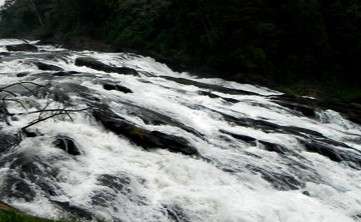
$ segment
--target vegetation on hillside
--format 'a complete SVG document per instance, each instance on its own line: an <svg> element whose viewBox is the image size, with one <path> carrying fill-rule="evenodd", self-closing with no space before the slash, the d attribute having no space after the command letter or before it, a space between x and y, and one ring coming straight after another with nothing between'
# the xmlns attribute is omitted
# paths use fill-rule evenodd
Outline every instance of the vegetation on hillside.
<svg viewBox="0 0 361 222"><path fill-rule="evenodd" d="M0 37L22 37L35 36L42 39L51 38L66 40L85 37L103 41L118 49L133 49L143 52L152 52L191 67L207 67L221 71L223 78L236 79L238 73L247 73L264 76L286 86L291 91L298 90L307 94L317 94L317 90L346 98L361 96L361 79L359 58L361 58L361 2L357 0L284 0L280 1L262 0L103 0L7 0L1 11Z"/></svg>

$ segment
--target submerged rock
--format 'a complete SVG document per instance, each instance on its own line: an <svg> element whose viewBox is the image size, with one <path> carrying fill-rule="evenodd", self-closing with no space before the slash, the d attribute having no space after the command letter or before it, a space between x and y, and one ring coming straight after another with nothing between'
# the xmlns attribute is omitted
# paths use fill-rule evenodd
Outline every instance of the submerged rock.
<svg viewBox="0 0 361 222"><path fill-rule="evenodd" d="M113 67L109 65L103 63L95 59L88 57L80 57L75 60L75 65L80 66L84 66L100 71L108 72L108 73L112 72L121 74L134 75L138 75L138 72L135 70L131 68L125 67Z"/></svg>
<svg viewBox="0 0 361 222"><path fill-rule="evenodd" d="M69 137L65 136L57 136L56 140L52 144L59 148L72 155L79 155L81 154L80 150L74 141L74 140Z"/></svg>
<svg viewBox="0 0 361 222"><path fill-rule="evenodd" d="M8 51L18 51L33 52L37 52L38 50L39 49L35 46L30 44L18 44L16 45L7 45L6 48Z"/></svg>

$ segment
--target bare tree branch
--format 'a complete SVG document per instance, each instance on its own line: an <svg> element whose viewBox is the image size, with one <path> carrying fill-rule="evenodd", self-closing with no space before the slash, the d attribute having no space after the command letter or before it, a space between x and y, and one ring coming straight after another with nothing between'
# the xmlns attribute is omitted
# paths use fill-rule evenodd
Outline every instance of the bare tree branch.
<svg viewBox="0 0 361 222"><path fill-rule="evenodd" d="M43 85L32 82L16 82L18 83L14 83L1 88L0 87L0 91L4 91L2 90L9 88L13 86L25 84L29 84L34 85L41 87L45 87L47 85Z"/></svg>

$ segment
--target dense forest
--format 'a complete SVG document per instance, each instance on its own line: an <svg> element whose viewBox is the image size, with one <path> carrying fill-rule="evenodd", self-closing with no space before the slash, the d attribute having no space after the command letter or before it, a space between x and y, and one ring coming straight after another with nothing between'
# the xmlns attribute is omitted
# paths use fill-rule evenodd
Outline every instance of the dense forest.
<svg viewBox="0 0 361 222"><path fill-rule="evenodd" d="M101 0L7 0L1 11L0 37L22 37L71 41L77 39L90 39L99 40L119 50L136 50L141 53L151 53L189 67L196 67L200 70L216 70L221 77L241 81L243 73L256 78L265 78L282 85L284 89L307 95L341 97L345 99L353 99L361 96L361 76L360 72L361 44L361 4L359 0L284 0L278 1L260 0Z"/></svg>

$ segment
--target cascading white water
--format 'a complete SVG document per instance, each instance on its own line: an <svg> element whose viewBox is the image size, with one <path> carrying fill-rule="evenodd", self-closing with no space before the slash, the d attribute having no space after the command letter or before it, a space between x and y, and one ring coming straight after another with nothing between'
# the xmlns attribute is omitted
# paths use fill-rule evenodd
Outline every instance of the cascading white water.
<svg viewBox="0 0 361 222"><path fill-rule="evenodd" d="M12 52L0 59L0 88L18 82L31 82L47 86L45 92L32 85L25 85L35 91L31 92L21 86L6 88L15 94L19 102L7 101L7 110L11 113L29 113L12 117L10 126L4 121L0 122L1 133L5 135L18 135L21 128L39 118L39 113L30 113L42 109L77 109L92 108L98 104L105 104L117 115L141 129L160 132L185 139L199 153L187 156L181 152L171 152L167 149L147 149L135 143L125 135L117 135L94 118L89 110L62 115L35 124L30 128L39 134L35 137L18 136L18 144L0 151L0 199L30 214L50 218L78 216L94 220L117 221L160 221L271 222L322 221L333 222L361 221L361 165L361 132L361 127L345 119L333 110L318 110L314 117L307 117L299 112L281 105L273 99L282 93L260 87L215 79L198 78L185 73L178 73L148 57L124 53L101 53L89 51L71 51L50 46L38 46L40 52ZM108 73L83 66L74 65L77 57L93 58L112 67L128 67L136 70L140 75L125 75L112 72ZM67 136L76 142L81 154L75 156L55 147L53 142L58 135ZM306 148L315 142L332 148L331 154L337 159L339 149L342 161L337 161ZM55 75L58 71L42 71L35 63L39 61L62 68L67 75ZM104 89L105 83L116 84L127 87L132 93ZM24 43L20 40L0 40L0 52L7 52L6 45ZM1 98L15 98L4 91ZM148 120L158 119L161 123Z"/></svg>

